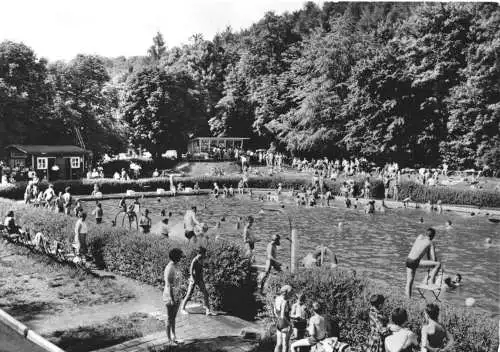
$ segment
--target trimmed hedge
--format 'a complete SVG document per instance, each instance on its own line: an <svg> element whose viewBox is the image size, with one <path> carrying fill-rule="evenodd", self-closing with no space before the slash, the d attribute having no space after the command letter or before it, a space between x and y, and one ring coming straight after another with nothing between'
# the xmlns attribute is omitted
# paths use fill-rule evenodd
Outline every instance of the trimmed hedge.
<svg viewBox="0 0 500 352"><path fill-rule="evenodd" d="M300 270L297 274L284 273L279 276L271 277L268 283L269 290L266 296L266 306L268 310L272 308L273 301L280 287L285 284L289 284L295 289L305 293L308 306L314 301L318 301L326 310L326 315L340 326L340 340L358 348L367 343L370 329L368 316L369 299L372 294L383 294L386 299L383 308L384 315L389 318L393 310L398 307L406 309L409 317L408 326L413 332L420 334L420 330L423 323L422 313L424 306L422 302L407 300L400 291L371 282L355 273L337 269L323 269ZM440 320L455 338L455 346L451 351L460 352L494 352L498 347L498 322L490 318L484 313L475 312L466 308L456 307L446 304L441 304Z"/></svg>
<svg viewBox="0 0 500 352"><path fill-rule="evenodd" d="M409 181L405 181L400 184L399 199L410 197L413 201L424 203L430 200L433 204L439 200L444 204L468 205L482 207L500 207L500 192L476 190L460 190L443 187L429 187ZM62 192L66 186L70 186L73 195L91 195L94 184L98 184L103 194L124 193L129 189L136 191L154 191L158 188L169 189L169 178L146 178L138 180L120 181L109 179L58 181L52 182L56 192ZM306 177L262 176L262 177L249 177L249 186L253 188L277 188L279 182L285 188L296 188L310 185L311 179ZM236 187L241 179L240 176L197 176L193 177L175 177L174 182L181 182L186 186L191 187L198 181L200 188L212 188L213 183L217 182L220 186L224 185ZM0 197L12 199L23 199L26 183L22 182L12 186L0 188ZM382 181L377 179L371 179L371 197L380 199L384 198L384 187ZM340 193L341 182L336 182L329 180L325 180L325 184L335 195ZM357 179L354 186L355 194L360 194L364 183L363 179ZM41 184L40 188L45 189L49 184Z"/></svg>
<svg viewBox="0 0 500 352"><path fill-rule="evenodd" d="M89 248L98 266L119 274L162 288L164 284L163 271L168 261L168 253L171 248L177 247L182 249L186 256L180 263L180 269L185 279L182 285L182 290L187 290L190 263L195 254L196 247L183 242L178 242L168 239L141 234L122 228L117 228L104 224L98 225L88 222L89 231L88 240ZM255 316L257 312L257 304L253 294L257 285L257 274L252 268L252 263L244 254L244 250L237 245L224 241L211 242L207 249L207 258L205 262L205 278L210 296L210 302L214 309L219 309L240 316L249 318ZM9 210L14 210L17 222L32 233L40 231L51 240L58 240L69 250L74 237L74 227L76 218L62 214L51 212L43 208L32 208L18 202L0 199L0 215L3 219Z"/></svg>

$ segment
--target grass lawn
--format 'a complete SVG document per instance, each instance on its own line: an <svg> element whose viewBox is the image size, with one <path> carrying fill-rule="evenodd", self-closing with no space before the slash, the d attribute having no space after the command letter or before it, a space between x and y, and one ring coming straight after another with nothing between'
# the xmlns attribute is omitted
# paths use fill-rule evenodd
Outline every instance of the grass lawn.
<svg viewBox="0 0 500 352"><path fill-rule="evenodd" d="M135 313L125 316L114 317L102 323L61 331L61 330L56 331L43 336L61 348L68 352L85 352L108 347L156 332L164 330L164 322L143 313Z"/></svg>
<svg viewBox="0 0 500 352"><path fill-rule="evenodd" d="M77 310L89 306L111 303L124 302L134 298L134 294L122 284L117 283L111 279L102 279L94 277L78 269L62 265L40 255L32 253L27 249L14 246L2 241L0 245L0 308L29 326L30 321L54 315L61 312Z"/></svg>

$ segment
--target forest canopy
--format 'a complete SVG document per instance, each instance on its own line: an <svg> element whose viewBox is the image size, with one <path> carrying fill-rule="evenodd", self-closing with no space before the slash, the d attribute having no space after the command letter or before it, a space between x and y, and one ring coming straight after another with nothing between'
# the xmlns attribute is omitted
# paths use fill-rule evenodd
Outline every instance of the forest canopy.
<svg viewBox="0 0 500 352"><path fill-rule="evenodd" d="M270 12L247 29L237 32L228 27L210 40L195 33L187 44L170 48L159 32L155 35L150 46L145 42L144 57L108 58L81 54L69 62L48 62L40 58L24 43L0 42L0 149L10 143L75 143L75 129L79 130L87 147L99 155L117 153L129 144L146 148L156 156L168 149L183 150L189 137L208 135L250 137L255 146L264 147L273 142L281 149L298 156L337 157L364 156L375 162L394 161L407 166L435 166L445 161L452 166L463 168L488 166L498 170L500 154L500 9L496 3L368 3L326 2L321 6L308 1L301 10L280 15Z"/></svg>

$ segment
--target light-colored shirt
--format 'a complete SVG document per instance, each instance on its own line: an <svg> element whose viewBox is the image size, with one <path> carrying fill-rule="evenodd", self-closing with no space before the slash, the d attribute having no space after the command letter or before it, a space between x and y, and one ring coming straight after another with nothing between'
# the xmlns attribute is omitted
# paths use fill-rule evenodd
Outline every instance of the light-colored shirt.
<svg viewBox="0 0 500 352"><path fill-rule="evenodd" d="M403 352L410 351L412 346L418 346L418 342L417 337L412 331L406 328L402 328L398 326L392 325L388 328L394 333L385 338L385 346L387 352Z"/></svg>

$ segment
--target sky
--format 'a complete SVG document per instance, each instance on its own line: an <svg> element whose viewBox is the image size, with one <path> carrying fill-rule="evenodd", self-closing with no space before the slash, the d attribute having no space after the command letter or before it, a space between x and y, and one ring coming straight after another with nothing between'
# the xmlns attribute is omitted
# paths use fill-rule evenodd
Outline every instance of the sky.
<svg viewBox="0 0 500 352"><path fill-rule="evenodd" d="M78 54L96 54L109 57L145 55L157 31L161 32L169 48L187 42L193 34L201 33L205 39L212 39L217 32L223 30L229 25L235 30L246 28L263 17L267 11L274 11L278 14L288 11L292 12L303 7L306 0L145 0L0 0L1 17L0 24L0 42L7 40L24 43L32 48L38 57L45 57L51 61L60 60L70 60ZM316 0L317 4L322 5L323 0Z"/></svg>

